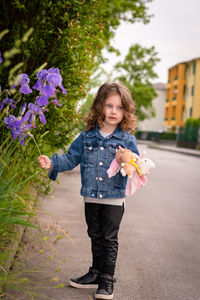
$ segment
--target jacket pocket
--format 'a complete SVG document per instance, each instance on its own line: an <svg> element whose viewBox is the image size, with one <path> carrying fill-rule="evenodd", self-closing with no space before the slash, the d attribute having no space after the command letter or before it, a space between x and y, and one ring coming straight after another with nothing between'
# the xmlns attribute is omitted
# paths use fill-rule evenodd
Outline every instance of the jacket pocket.
<svg viewBox="0 0 200 300"><path fill-rule="evenodd" d="M85 144L84 145L84 160L86 164L94 164L97 160L98 144L87 143Z"/></svg>
<svg viewBox="0 0 200 300"><path fill-rule="evenodd" d="M108 148L108 159L109 165L115 157L117 148L113 145L109 145Z"/></svg>

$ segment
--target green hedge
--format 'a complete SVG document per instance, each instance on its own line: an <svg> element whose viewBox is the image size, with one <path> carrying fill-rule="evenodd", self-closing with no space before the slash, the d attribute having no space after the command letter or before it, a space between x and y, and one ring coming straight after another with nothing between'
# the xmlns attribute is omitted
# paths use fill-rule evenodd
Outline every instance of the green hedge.
<svg viewBox="0 0 200 300"><path fill-rule="evenodd" d="M177 137L176 133L168 132L162 132L161 137L161 139L166 140L176 140L176 135Z"/></svg>
<svg viewBox="0 0 200 300"><path fill-rule="evenodd" d="M176 133L167 132L163 132L147 131L137 131L135 135L136 135L136 138L146 140L158 141L161 140L176 140Z"/></svg>
<svg viewBox="0 0 200 300"><path fill-rule="evenodd" d="M12 61L8 61L11 67L21 62L24 64L18 72L30 74L45 62L47 63L47 69L53 67L57 67L61 70L61 74L63 78L63 84L67 92L67 96L61 96L59 100L62 104L62 108L55 114L50 110L47 116L47 126L39 128L38 135L42 134L47 130L52 133L43 140L50 147L63 148L70 142L79 121L79 118L76 112L77 103L86 96L90 88L90 76L103 60L102 51L105 47L115 50L109 46L110 40L114 34L113 30L117 28L122 20L126 20L133 23L137 21L149 22L149 18L147 4L150 0L138 0L134 1L124 0L64 0L52 1L46 0L42 1L14 0L9 1L1 1L0 18L0 31L7 28L9 32L1 42L1 50L4 60L8 49L15 49L20 46L20 52L17 53ZM9 70L5 67L0 74L0 81L2 89L7 88L7 80ZM32 27L33 31L29 38L28 43L21 41L21 36ZM5 137L0 134L0 143Z"/></svg>

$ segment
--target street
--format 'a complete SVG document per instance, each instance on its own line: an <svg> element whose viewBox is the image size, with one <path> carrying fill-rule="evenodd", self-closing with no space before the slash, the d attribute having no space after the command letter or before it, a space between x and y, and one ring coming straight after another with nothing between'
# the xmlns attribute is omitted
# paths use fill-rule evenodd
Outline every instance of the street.
<svg viewBox="0 0 200 300"><path fill-rule="evenodd" d="M200 300L200 191L200 159L196 157L148 148L144 145L139 145L139 151L146 150L147 156L155 162L157 168L153 169L148 176L147 184L133 195L127 198L125 213L120 229L119 240L119 251L116 272L116 280L114 300ZM90 242L86 232L87 228L84 219L84 209L81 197L79 193L80 187L80 179L79 168L70 172L59 175L60 185L54 184L55 193L42 200L42 212L38 218L45 235L47 228L52 232L58 227L68 232L69 238L61 239L57 245L56 259L48 260L45 266L45 274L37 279L38 274L34 277L38 283L35 287L38 294L34 299L43 299L40 294L51 299L64 300L93 300L95 290L79 289L72 288L68 286L56 290L52 278L57 277L56 286L60 283L67 283L70 278L77 277L86 273L91 263L90 248ZM37 251L41 248L34 247L32 255L34 259L27 259L26 264L27 269L37 265L41 267L41 257ZM50 257L52 249L48 249L45 257ZM30 243L30 237L26 233L25 242ZM56 268L61 271L55 273ZM25 297L20 299L29 299Z"/></svg>
<svg viewBox="0 0 200 300"><path fill-rule="evenodd" d="M120 251L118 263L118 267L120 279L120 287L115 298L117 300L129 300L133 299L138 300L196 300L200 299L200 258L199 254L200 248L200 220L199 216L200 210L200 162L199 158L164 151L154 150L147 148L148 156L156 163L156 169L153 169L148 177L148 184L127 200L127 207L120 234Z"/></svg>

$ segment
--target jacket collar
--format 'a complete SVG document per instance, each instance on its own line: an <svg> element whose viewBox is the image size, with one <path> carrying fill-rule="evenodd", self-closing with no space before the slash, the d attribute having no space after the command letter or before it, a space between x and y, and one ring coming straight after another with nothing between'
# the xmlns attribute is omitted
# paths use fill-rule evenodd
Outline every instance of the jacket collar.
<svg viewBox="0 0 200 300"><path fill-rule="evenodd" d="M120 128L119 124L118 126L115 130L110 136L111 137L113 136L120 139L124 139L125 138L124 131ZM96 126L94 128L90 130L87 134L88 137L96 137L94 136L102 138L101 134L99 132L99 128L100 127Z"/></svg>

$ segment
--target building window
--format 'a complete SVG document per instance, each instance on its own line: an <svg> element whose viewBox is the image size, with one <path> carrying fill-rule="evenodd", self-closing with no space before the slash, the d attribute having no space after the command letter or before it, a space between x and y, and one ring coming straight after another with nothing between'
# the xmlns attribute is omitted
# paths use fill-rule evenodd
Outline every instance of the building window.
<svg viewBox="0 0 200 300"><path fill-rule="evenodd" d="M182 110L181 119L184 120L185 112L185 107L182 107Z"/></svg>
<svg viewBox="0 0 200 300"><path fill-rule="evenodd" d="M190 107L190 117L192 117L192 111L193 111L192 107Z"/></svg>
<svg viewBox="0 0 200 300"><path fill-rule="evenodd" d="M194 61L193 66L193 74L195 74L196 70L196 63Z"/></svg>
<svg viewBox="0 0 200 300"><path fill-rule="evenodd" d="M187 94L187 87L188 86L184 85L183 98L184 96L184 99Z"/></svg>
<svg viewBox="0 0 200 300"><path fill-rule="evenodd" d="M193 97L194 93L194 86L192 86L191 90L191 94Z"/></svg>

